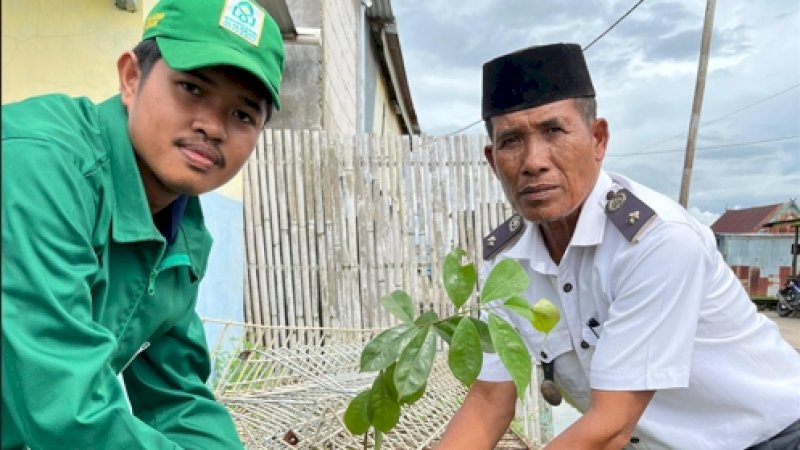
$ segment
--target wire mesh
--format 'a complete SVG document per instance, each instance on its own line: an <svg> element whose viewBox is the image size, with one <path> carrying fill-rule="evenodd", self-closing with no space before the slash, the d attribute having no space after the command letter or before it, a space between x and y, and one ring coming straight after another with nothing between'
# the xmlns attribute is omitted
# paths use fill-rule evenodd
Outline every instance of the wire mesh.
<svg viewBox="0 0 800 450"><path fill-rule="evenodd" d="M318 449L373 448L373 434L353 436L344 426L343 417L350 400L372 385L376 372L359 372L360 352L368 341L381 330L257 326L204 318L208 336L214 344L211 349L213 363L212 386L217 397L230 411L238 431L247 449ZM445 351L439 351L436 356L424 395L412 405L404 405L400 421L392 431L383 435L383 449L427 449L440 437L445 427L464 399L466 388L453 377L447 365ZM519 438L520 446L503 448L528 448Z"/></svg>

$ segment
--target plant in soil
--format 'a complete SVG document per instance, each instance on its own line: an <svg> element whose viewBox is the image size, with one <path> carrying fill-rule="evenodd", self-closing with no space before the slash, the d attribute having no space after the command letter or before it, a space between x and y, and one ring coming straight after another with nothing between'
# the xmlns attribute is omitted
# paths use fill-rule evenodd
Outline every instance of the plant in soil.
<svg viewBox="0 0 800 450"><path fill-rule="evenodd" d="M468 387L476 380L482 365L483 353L496 353L512 377L519 397L522 397L531 380L532 364L529 352L518 332L511 324L495 312L497 308L504 308L529 321L536 330L547 334L560 320L560 312L549 300L542 299L532 306L522 295L530 282L523 268L515 260L503 260L495 265L485 280L474 305L470 306L468 302L476 293L478 280L476 267L473 263L461 264L466 251L457 247L445 257L443 264L443 285L448 297L455 307L456 313L448 317L439 317L436 312L429 310L416 315L412 299L405 291L397 290L383 297L380 303L402 323L380 333L365 346L361 353L359 369L363 372L378 372L372 386L352 399L344 414L344 423L348 430L355 435L364 434L364 448L367 449L367 432L374 431L374 449L380 449L383 434L392 430L398 424L404 406L412 404L421 398L425 391L438 346L438 339L443 339L448 345L448 366L455 378ZM483 310L487 318L486 322L472 317L474 313Z"/></svg>

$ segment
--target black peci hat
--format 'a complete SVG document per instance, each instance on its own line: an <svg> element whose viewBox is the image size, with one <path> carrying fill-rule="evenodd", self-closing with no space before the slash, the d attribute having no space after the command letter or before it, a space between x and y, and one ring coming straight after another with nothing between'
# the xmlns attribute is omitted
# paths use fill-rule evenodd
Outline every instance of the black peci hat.
<svg viewBox="0 0 800 450"><path fill-rule="evenodd" d="M580 46L576 44L559 43L555 44L530 47L501 56L486 62L483 67L482 118L486 120L493 116L530 108L569 98L594 97L595 93L586 63Z"/></svg>

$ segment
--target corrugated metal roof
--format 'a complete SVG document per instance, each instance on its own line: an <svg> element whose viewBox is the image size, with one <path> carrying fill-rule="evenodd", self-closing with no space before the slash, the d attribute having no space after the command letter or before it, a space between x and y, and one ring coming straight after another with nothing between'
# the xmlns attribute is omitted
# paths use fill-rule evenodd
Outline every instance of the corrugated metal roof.
<svg viewBox="0 0 800 450"><path fill-rule="evenodd" d="M769 221L778 211L784 205L781 203L758 207L732 210L726 210L724 214L716 221L711 226L712 231L717 234L738 233L753 233L761 230L763 225Z"/></svg>

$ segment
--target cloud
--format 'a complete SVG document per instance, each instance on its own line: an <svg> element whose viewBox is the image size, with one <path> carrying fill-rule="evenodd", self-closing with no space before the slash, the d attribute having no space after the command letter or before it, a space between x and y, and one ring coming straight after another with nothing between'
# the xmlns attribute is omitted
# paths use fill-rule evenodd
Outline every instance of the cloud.
<svg viewBox="0 0 800 450"><path fill-rule="evenodd" d="M709 226L713 224L721 215L721 214L716 213L708 211L702 211L696 207L691 207L687 209L691 215L701 223Z"/></svg>

